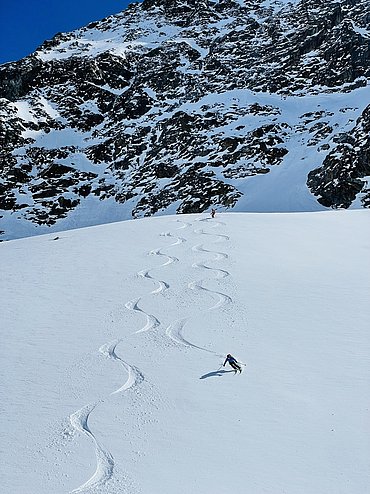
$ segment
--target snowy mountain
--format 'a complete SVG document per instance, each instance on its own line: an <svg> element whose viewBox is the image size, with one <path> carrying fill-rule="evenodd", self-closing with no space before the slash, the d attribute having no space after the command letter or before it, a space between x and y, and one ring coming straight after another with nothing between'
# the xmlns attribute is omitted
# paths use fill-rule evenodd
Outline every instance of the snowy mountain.
<svg viewBox="0 0 370 494"><path fill-rule="evenodd" d="M369 136L370 120L370 9L368 0L304 0L300 1L244 0L144 0L119 13L70 33L58 34L25 59L0 66L0 154L2 166L0 188L1 230L3 239L156 214L203 212L212 205L237 211L312 211L330 208L356 208L369 206L370 146Z"/></svg>
<svg viewBox="0 0 370 494"><path fill-rule="evenodd" d="M245 494L365 494L368 490L370 457L368 324L369 318L369 210L284 214L223 213L212 220L204 215L165 216L74 230L56 234L4 242L0 246L1 358L1 492L15 494L168 494L240 493ZM229 351L244 363L242 375L234 375L230 367L221 367Z"/></svg>

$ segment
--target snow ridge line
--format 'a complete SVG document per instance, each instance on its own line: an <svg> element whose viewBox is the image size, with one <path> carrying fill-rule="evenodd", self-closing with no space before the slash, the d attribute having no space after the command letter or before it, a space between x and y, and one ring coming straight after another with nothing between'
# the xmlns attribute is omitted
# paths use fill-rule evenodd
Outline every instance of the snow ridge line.
<svg viewBox="0 0 370 494"><path fill-rule="evenodd" d="M183 345L194 348L214 354L221 357L224 356L212 350L193 344L183 336L182 332L185 325L192 316L190 316L185 318L179 319L170 324L166 329L166 334L174 341ZM206 310L209 311L220 308L222 306L228 303L232 303L232 298L225 294L217 291L206 288L201 284L205 281L204 279L188 283L188 287L193 290L201 290L213 295L217 295L218 301ZM229 271L210 267L201 262L191 264L194 267L212 271L216 273L216 279L224 278L230 275ZM219 260L228 258L227 253L211 251L204 248L202 244L199 244L191 248L194 252L208 252L216 255L211 261ZM219 238L215 242L228 241L229 237L226 235L207 233L200 229L194 230L194 234L215 235ZM213 227L224 225L222 222L216 222ZM209 221L209 218L197 220L200 221Z"/></svg>

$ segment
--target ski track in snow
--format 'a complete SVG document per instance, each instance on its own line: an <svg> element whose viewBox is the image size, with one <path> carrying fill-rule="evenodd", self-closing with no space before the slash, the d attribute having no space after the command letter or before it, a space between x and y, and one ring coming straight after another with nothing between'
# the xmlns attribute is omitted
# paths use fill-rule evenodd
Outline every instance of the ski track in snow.
<svg viewBox="0 0 370 494"><path fill-rule="evenodd" d="M149 273L153 270L159 269L179 261L177 257L168 255L167 253L162 252L162 249L153 249L147 254L166 258L167 259L163 264L147 269L140 270L137 274L140 277L151 280L158 284L158 287L151 291L150 294L157 294L162 293L171 287L167 282L156 278ZM136 333L140 333L152 330L160 326L160 322L153 314L149 314L139 307L139 303L142 297L128 301L124 306L128 309L144 314L146 318L146 322L145 326L134 332ZM175 237L175 242L167 246L166 248L170 248L186 242L186 239L182 237L178 237L169 232L164 232L159 235L165 237ZM185 228L189 225L186 224L179 229Z"/></svg>
<svg viewBox="0 0 370 494"><path fill-rule="evenodd" d="M158 269L164 266L166 266L175 262L178 262L178 258L174 257L162 252L161 249L154 249L149 252L149 255L154 255L161 256L167 258L167 261L163 264L159 266L149 269L145 269L138 272L138 276L152 280L158 283L159 287L150 293L154 294L163 292L169 288L169 284L163 280L159 280L149 274L152 269ZM176 237L176 241L168 246L169 247L179 245L187 240L181 237ZM169 237L174 237L170 232L165 232L160 234L160 236Z"/></svg>
<svg viewBox="0 0 370 494"><path fill-rule="evenodd" d="M185 318L174 321L171 325L166 328L166 333L171 339L177 343L200 350L215 354L213 351L197 345L191 342L185 338L182 334L183 329L191 317L191 316Z"/></svg>
<svg viewBox="0 0 370 494"><path fill-rule="evenodd" d="M70 415L70 422L75 430L88 436L93 442L95 446L96 464L97 462L96 470L92 477L79 487L73 490L72 493L80 493L103 486L111 479L114 469L114 459L110 452L100 444L89 427L88 423L88 419L93 410L100 404L105 403L103 399L93 404L86 405ZM100 353L107 357L120 363L124 368L128 376L124 384L114 391L109 394L112 395L125 391L138 385L144 380L144 376L138 368L127 363L116 354L116 347L123 340L114 340L103 345L99 348Z"/></svg>
<svg viewBox="0 0 370 494"><path fill-rule="evenodd" d="M80 493L92 488L96 488L105 484L112 476L114 468L114 460L112 456L98 441L93 433L90 429L88 423L88 419L91 413L99 403L103 403L101 401L93 405L86 405L74 413L70 417L70 421L75 430L88 436L93 442L95 446L96 461L97 463L96 470L92 477L89 480L79 487L73 490L72 493Z"/></svg>
<svg viewBox="0 0 370 494"><path fill-rule="evenodd" d="M213 310L218 308L227 303L232 303L232 299L227 295L207 288L203 286L204 280L200 280L189 283L188 287L194 290L199 290L207 292L212 295L216 295L219 299L215 305L211 306L208 310ZM205 263L193 263L192 267L196 268L200 268L214 272L217 279L224 278L230 275L228 271L207 266ZM228 255L222 252L212 251L204 248L202 244L198 244L192 248L193 251L198 252L206 252L216 255L210 260L211 262L228 258ZM193 231L201 235L217 236L218 238L213 242L220 242L229 241L229 237L226 235L209 233L204 231L203 229ZM220 226L224 226L224 223L218 221L213 224L213 228ZM211 221L208 219L202 219L199 221Z"/></svg>
<svg viewBox="0 0 370 494"><path fill-rule="evenodd" d="M212 350L196 345L185 338L182 334L184 327L193 316L189 316L175 321L167 327L166 334L174 341L183 345L211 353L221 357L224 356ZM217 302L205 310L210 311L218 309L226 304L233 302L232 298L224 293L209 289L203 286L204 281L206 280L202 279L201 280L193 281L188 284L188 287L193 290L197 290L205 292L213 297L217 297ZM215 273L215 278L219 279L225 278L231 274L226 270L211 267L202 262L197 262L192 264L192 267L209 271ZM193 252L205 252L215 255L209 261L211 262L229 258L226 253L205 249L202 244L198 244L192 247ZM220 242L229 241L229 237L226 235L210 233L206 232L202 229L195 229L194 233L201 235L206 235L215 236L218 238L213 242ZM214 228L225 225L224 223L217 221L211 226ZM209 218L204 218L196 221L208 222L213 221Z"/></svg>
<svg viewBox="0 0 370 494"><path fill-rule="evenodd" d="M104 344L99 350L102 354L111 359L120 363L124 368L128 375L126 382L120 387L116 390L111 393L110 395L117 394L141 383L144 379L144 377L140 370L134 366L128 364L116 354L116 346L124 340L119 339L109 343Z"/></svg>
<svg viewBox="0 0 370 494"><path fill-rule="evenodd" d="M160 323L158 319L154 316L146 312L139 307L138 304L141 299L141 296L137 299L131 300L126 303L125 306L127 309L135 311L144 314L146 318L146 324L141 328L135 331L134 333L140 333L148 331L154 329L160 325Z"/></svg>
<svg viewBox="0 0 370 494"><path fill-rule="evenodd" d="M106 484L112 477L115 463L113 457L108 450L99 443L88 424L88 419L93 410L105 400L101 400L93 404L86 405L70 415L70 421L75 430L88 436L94 442L97 466L95 473L83 484L71 492L75 494L98 488ZM138 368L129 364L117 355L116 348L124 340L116 339L101 346L99 350L101 354L110 359L119 363L125 370L128 376L125 382L115 391L111 392L109 396L126 391L138 385L144 380L144 376ZM167 282L152 276L151 271L162 268L180 261L177 257L168 254L159 249L152 249L148 254L166 258L165 262L159 266L143 269L137 272L137 276L152 281L158 285L150 294L155 295L162 294L171 287ZM171 339L180 344L220 356L220 354L190 342L182 334L184 327L192 316L174 321L166 330L166 333ZM124 303L126 308L144 315L146 319L146 324L131 334L137 334L153 330L161 325L160 321L153 315L148 313L139 306L142 296ZM206 310L210 311L232 302L231 297L218 291L212 290L203 286L204 279L188 283L190 289L206 292L213 297L217 297L217 302ZM192 267L214 273L217 280L230 276L228 271L207 266L204 262L193 263ZM192 247L193 252L206 252L214 255L210 261L227 259L228 255L222 252L212 251L204 248L202 243ZM166 247L167 249L181 244L187 241L185 238L177 236L169 232L163 232L159 236L174 238L174 242ZM229 237L225 235L209 233L200 229L193 230L195 234L217 236L215 242L229 241ZM175 221L183 224L176 230L190 228L193 224L177 220ZM213 227L224 225L220 222L215 222ZM202 219L198 221L209 221L209 219Z"/></svg>
<svg viewBox="0 0 370 494"><path fill-rule="evenodd" d="M72 491L73 494L83 492L103 486L110 480L113 474L115 464L113 457L108 450L103 447L98 441L88 425L88 419L93 410L105 400L101 400L93 404L86 405L70 415L70 422L75 430L88 436L93 442L95 447L96 463L97 463L96 470L92 477L83 484ZM120 339L103 344L99 350L101 354L110 359L117 362L123 366L128 376L124 384L109 394L114 395L126 391L140 384L144 379L142 372L136 367L129 364L119 357L116 352L116 348L124 340ZM158 269L179 261L177 257L171 256L165 253L160 249L153 249L148 254L164 257L167 259L162 265L147 269L140 270L137 274L139 277L153 281L158 284L158 287L150 292L150 294L160 294L171 287L167 282L155 278L149 273L154 269ZM126 309L142 313L146 318L146 324L141 328L135 331L134 334L150 331L160 326L160 321L153 315L146 312L142 309L138 305L142 297L128 301L125 305ZM169 232L163 232L160 236L175 238L175 242L169 245L168 248L182 244L186 239L182 237L178 237ZM182 222L184 224L177 229L182 229L191 226L191 224Z"/></svg>

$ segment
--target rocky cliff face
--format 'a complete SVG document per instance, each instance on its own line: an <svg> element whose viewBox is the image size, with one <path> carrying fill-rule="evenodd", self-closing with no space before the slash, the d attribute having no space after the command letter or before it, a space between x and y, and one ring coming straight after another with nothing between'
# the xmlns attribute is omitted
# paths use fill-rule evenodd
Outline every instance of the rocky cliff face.
<svg viewBox="0 0 370 494"><path fill-rule="evenodd" d="M35 232L86 225L112 220L169 212L202 212L212 206L250 210L308 210L332 207L368 206L370 201L367 178L369 174L370 28L370 10L367 0L305 0L298 2L246 0L145 0L140 4L133 4L125 11L70 33L57 35L28 57L0 67L0 213L5 239Z"/></svg>
<svg viewBox="0 0 370 494"><path fill-rule="evenodd" d="M370 104L364 111L351 132L346 132L340 133L332 139L337 144L330 152L325 159L322 166L310 172L308 178L308 185L317 197L319 202L325 206L329 206L339 208L348 208L355 199L358 193L363 192L362 202L364 207L370 207L370 191L369 184L365 184L363 177L370 177Z"/></svg>

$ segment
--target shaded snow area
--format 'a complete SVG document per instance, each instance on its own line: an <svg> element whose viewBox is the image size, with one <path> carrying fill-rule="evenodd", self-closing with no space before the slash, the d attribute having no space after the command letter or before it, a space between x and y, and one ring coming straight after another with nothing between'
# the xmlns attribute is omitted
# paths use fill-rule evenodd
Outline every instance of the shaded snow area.
<svg viewBox="0 0 370 494"><path fill-rule="evenodd" d="M338 211L305 213L224 213L212 219L205 215L164 216L100 226L6 242L0 245L2 322L1 369L1 491L10 494L90 493L121 494L199 494L236 492L246 494L365 494L370 484L369 361L369 211ZM229 351L243 364L240 376L221 364Z"/></svg>

